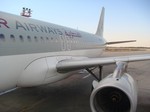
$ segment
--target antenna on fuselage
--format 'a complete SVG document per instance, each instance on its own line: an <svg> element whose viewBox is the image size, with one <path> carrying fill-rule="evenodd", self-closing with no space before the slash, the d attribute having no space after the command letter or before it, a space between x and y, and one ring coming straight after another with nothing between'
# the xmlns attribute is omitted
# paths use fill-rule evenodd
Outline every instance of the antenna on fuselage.
<svg viewBox="0 0 150 112"><path fill-rule="evenodd" d="M31 9L23 7L22 10L21 16L27 17L31 17L31 16L32 12L31 14L32 10Z"/></svg>

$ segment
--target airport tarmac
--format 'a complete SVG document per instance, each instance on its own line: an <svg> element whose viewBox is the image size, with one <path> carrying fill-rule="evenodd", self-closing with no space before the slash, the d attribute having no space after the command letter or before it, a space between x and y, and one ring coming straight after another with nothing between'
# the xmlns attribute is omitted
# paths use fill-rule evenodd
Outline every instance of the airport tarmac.
<svg viewBox="0 0 150 112"><path fill-rule="evenodd" d="M90 107L89 100L91 92L91 88L92 80L95 79L91 76L87 77L88 73L79 73L81 74L76 74L66 79L53 84L46 85L38 87L28 88L22 88L16 89L16 90L6 94L0 96L0 112L91 112ZM138 87L138 99L137 112L150 112L150 61L140 61L142 62L138 62L130 63L128 69L128 73L137 81ZM107 52L102 56L112 56L136 54L150 53L150 51L139 51L135 52L131 51L133 52ZM111 65L103 67L103 72L104 76L108 74L113 72L115 65Z"/></svg>

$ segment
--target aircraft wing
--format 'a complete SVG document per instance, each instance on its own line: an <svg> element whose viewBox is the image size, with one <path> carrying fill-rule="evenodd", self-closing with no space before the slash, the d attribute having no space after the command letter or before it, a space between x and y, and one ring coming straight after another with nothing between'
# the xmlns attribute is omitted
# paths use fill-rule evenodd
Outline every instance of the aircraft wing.
<svg viewBox="0 0 150 112"><path fill-rule="evenodd" d="M136 42L136 40L130 40L126 41L118 41L110 42L106 42L106 45L116 44L127 43L132 42Z"/></svg>
<svg viewBox="0 0 150 112"><path fill-rule="evenodd" d="M134 55L126 56L112 57L98 58L94 58L78 59L73 59L63 60L59 62L58 61L57 67L57 71L61 73L64 73L76 70L84 69L92 67L95 67L101 65L101 66L105 65L114 64L119 61L126 62L130 62L141 61L150 60L150 54L144 54L142 55Z"/></svg>

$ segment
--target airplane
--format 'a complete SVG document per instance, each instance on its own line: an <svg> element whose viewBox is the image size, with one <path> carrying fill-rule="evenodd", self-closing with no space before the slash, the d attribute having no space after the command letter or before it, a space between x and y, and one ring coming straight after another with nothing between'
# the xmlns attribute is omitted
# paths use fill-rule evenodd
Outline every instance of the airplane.
<svg viewBox="0 0 150 112"><path fill-rule="evenodd" d="M108 112L135 112L137 105L137 88L136 83L132 77L126 72L127 68L128 62L142 61L146 60L150 60L150 54L135 55L112 57L100 57L104 50L106 45L130 42L134 42L134 40L124 41L107 42L103 37L104 21L104 8L103 6L96 33L94 34L89 33L58 25L50 23L15 15L3 12L0 12L0 92L5 92L17 87L30 87L53 83L64 79L84 69L88 71L95 79L92 84L93 90L90 97L90 106L92 112L101 112L99 111ZM116 68L112 74L108 74L107 78L101 79L102 72L102 67L110 64L116 64ZM98 75L94 74L92 70L96 66L100 71Z"/></svg>

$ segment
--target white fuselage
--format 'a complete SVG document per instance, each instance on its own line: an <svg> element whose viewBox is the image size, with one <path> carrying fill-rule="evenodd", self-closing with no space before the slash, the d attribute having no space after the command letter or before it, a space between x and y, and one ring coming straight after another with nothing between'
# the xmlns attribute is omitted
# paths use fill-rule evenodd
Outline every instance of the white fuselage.
<svg viewBox="0 0 150 112"><path fill-rule="evenodd" d="M55 82L62 79L68 77L72 73L61 74L56 71L56 64L60 61L66 59L78 58L99 57L102 52L105 46L106 41L101 37L96 36L96 35L83 32L65 27L52 24L32 19L17 16L1 12L0 13L0 92L19 86L22 87L38 86L39 85Z"/></svg>

